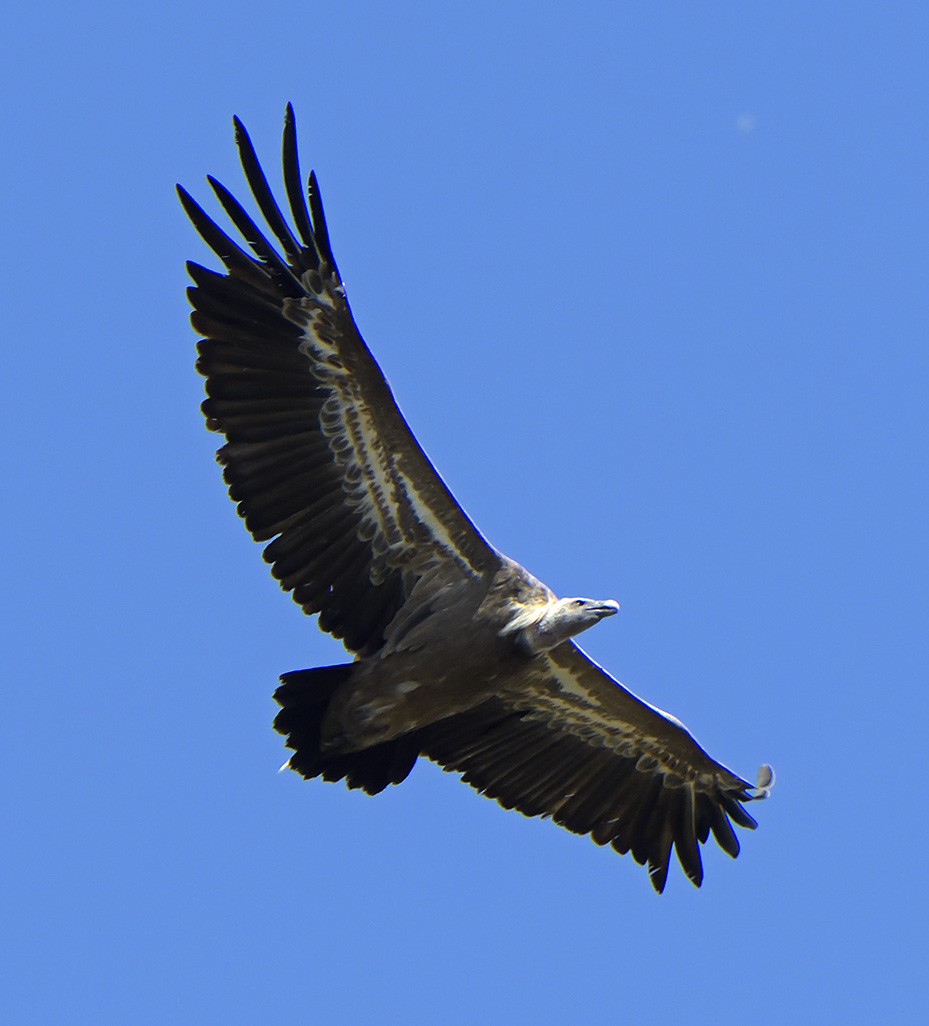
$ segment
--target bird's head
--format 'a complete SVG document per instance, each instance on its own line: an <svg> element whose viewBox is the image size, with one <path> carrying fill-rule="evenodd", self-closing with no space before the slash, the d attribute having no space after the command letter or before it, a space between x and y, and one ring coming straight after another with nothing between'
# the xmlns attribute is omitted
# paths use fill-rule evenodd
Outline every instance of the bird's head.
<svg viewBox="0 0 929 1026"><path fill-rule="evenodd" d="M574 597L552 600L534 622L525 626L521 633L523 642L535 653L548 651L570 638L591 627L605 617L613 615L619 611L619 604L614 600L598 600Z"/></svg>

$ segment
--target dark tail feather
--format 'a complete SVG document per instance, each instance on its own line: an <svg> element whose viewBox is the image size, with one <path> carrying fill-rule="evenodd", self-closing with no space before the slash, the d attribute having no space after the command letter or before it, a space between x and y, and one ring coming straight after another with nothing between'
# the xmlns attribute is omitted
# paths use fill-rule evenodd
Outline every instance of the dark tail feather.
<svg viewBox="0 0 929 1026"><path fill-rule="evenodd" d="M376 794L390 784L401 783L412 769L420 752L420 739L417 731L358 751L338 753L320 751L320 729L329 703L337 688L349 679L354 664L337 665L290 672L280 676L281 684L274 693L274 698L282 707L274 722L275 729L287 737L287 746L295 751L289 762L290 767L307 779L319 776L328 781L335 781L345 778L348 788L361 788L369 794Z"/></svg>

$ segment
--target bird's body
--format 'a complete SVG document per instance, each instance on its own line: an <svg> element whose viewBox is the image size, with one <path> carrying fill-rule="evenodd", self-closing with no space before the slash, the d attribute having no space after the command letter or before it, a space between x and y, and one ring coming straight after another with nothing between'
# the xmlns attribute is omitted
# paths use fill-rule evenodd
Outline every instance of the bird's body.
<svg viewBox="0 0 929 1026"><path fill-rule="evenodd" d="M357 749L432 723L437 705L451 712L461 712L494 695L500 685L525 659L515 636L499 634L500 589L487 589L485 579L459 581L443 592L440 607L423 619L396 623L380 653L354 664L351 680L333 700L323 724L322 747L330 746L335 735ZM467 632L461 629L462 622L469 625Z"/></svg>
<svg viewBox="0 0 929 1026"><path fill-rule="evenodd" d="M409 620L400 615L390 624L384 646L376 655L352 664L352 675L333 697L322 724L321 749L360 749L428 725L435 720L435 710L440 707L446 715L466 711L506 691L509 682L519 680L532 655L547 650L619 609L615 602L584 599L560 600L516 563L503 556L495 573L482 578L459 578L446 583L434 609L420 619L421 607L411 603L404 611L413 614ZM555 621L547 632L543 629L546 619Z"/></svg>
<svg viewBox="0 0 929 1026"><path fill-rule="evenodd" d="M264 553L285 590L355 655L351 663L285 673L275 696L282 707L274 724L294 751L288 765L305 776L345 781L373 793L402 780L423 753L508 807L545 816L647 863L654 886L663 889L672 846L688 876L699 885L703 877L698 845L711 834L733 856L739 847L730 823L755 826L741 804L766 794L771 774L764 766L756 789L709 757L677 720L634 697L586 656L570 639L619 609L614 600L562 599L483 538L436 473L398 410L387 382L357 331L332 253L314 175L310 177L307 208L300 182L292 111L288 108L284 137L284 179L296 230L281 215L241 123L235 125L244 168L257 204L280 245L280 254L226 189L211 179L215 193L254 253L241 250L182 189L181 200L198 230L227 268L223 275L189 264L196 287L190 290L193 325L202 335L198 368L207 378L206 422L228 438L218 454L230 492L255 539L269 542Z"/></svg>

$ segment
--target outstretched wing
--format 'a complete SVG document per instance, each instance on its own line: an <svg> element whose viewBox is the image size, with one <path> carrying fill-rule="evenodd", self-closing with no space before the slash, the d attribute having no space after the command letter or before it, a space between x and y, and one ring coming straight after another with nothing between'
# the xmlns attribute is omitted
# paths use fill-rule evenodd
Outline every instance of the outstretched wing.
<svg viewBox="0 0 929 1026"><path fill-rule="evenodd" d="M680 722L635 697L570 641L533 660L519 680L491 701L467 713L440 722L424 730L422 751L446 769L461 772L465 781L504 806L531 816L547 816L577 834L590 834L597 844L606 844L648 866L651 881L659 894L665 886L672 846L688 878L698 887L704 878L699 843L706 842L711 832L721 847L734 858L741 849L731 823L754 830L756 823L742 804L766 796L774 777L769 767L762 767L756 788L709 757Z"/></svg>
<svg viewBox="0 0 929 1026"><path fill-rule="evenodd" d="M230 493L255 540L273 540L263 551L273 573L308 614L319 613L319 626L364 655L382 646L385 630L419 578L443 565L442 573L479 576L497 565L497 556L461 509L421 449L397 407L386 380L356 328L332 253L315 175L309 175L308 207L301 186L293 111L288 104L283 139L283 177L294 225L290 227L277 205L243 125L235 118L236 138L248 184L279 249L272 244L233 196L212 177L208 179L222 206L253 252L242 250L179 185L179 196L195 227L226 267L225 275L188 263L195 287L189 289L193 326L203 336L197 368L207 378L203 411L210 429L224 433L228 442L217 452Z"/></svg>

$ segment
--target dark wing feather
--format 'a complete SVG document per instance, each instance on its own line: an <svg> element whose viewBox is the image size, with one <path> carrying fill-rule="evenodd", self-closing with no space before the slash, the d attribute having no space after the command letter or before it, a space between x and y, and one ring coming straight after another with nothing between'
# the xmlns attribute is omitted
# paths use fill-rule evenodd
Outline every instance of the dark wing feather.
<svg viewBox="0 0 929 1026"><path fill-rule="evenodd" d="M757 825L742 804L767 795L710 758L680 723L632 695L570 641L532 661L518 682L478 708L436 723L421 732L423 752L446 769L461 772L465 781L504 806L531 815L546 815L577 834L590 834L598 844L607 844L647 865L654 888L661 893L665 885L672 847L687 877L699 887L704 876L699 847L712 832L722 849L735 858L740 849L730 821L749 829Z"/></svg>
<svg viewBox="0 0 929 1026"><path fill-rule="evenodd" d="M316 178L311 174L306 195L302 192L292 108L288 105L283 142L284 183L294 227L289 224L278 206L244 126L235 119L235 134L248 184L280 251L238 201L215 178L208 181L250 250L238 246L180 186L180 198L195 227L226 267L224 275L190 263L192 323L201 334L198 369L206 378L207 398L202 407L210 429L224 433L228 442L218 452L230 493L255 540L273 539L264 552L274 574L309 614L320 613L320 626L363 655L383 646L385 630L420 578L442 564L451 575L481 576L497 567L499 558L468 519L425 456L397 408L386 380L357 331L332 254Z"/></svg>

